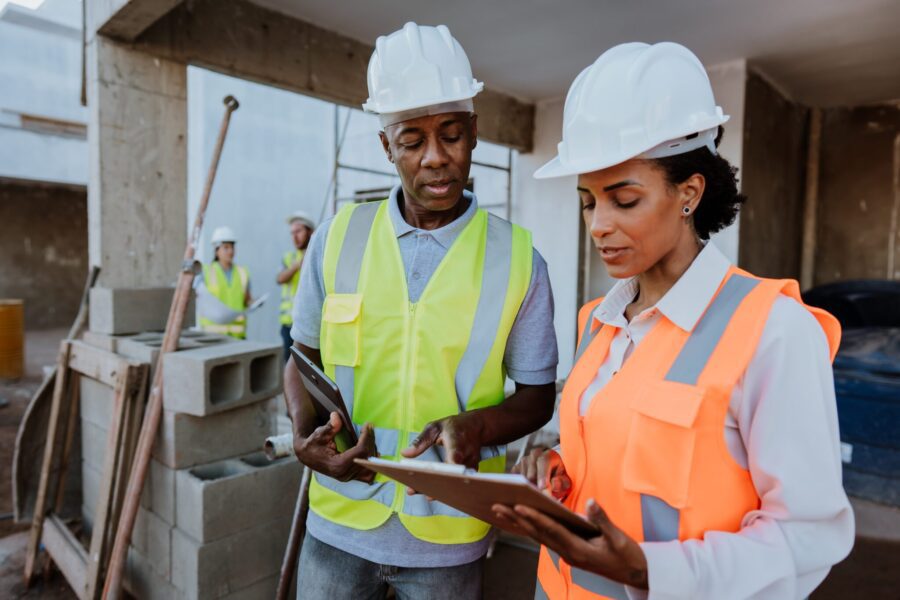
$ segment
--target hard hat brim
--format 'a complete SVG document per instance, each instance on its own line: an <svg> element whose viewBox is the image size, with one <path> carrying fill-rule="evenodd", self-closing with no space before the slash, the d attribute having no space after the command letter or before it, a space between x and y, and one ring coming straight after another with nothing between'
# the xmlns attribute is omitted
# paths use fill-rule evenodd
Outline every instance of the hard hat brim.
<svg viewBox="0 0 900 600"><path fill-rule="evenodd" d="M434 98L430 100L419 101L391 106L381 106L372 101L368 101L362 105L363 110L367 112L382 115L387 114L400 113L427 107L473 99L477 96L481 89L476 91L454 96L443 98Z"/></svg>

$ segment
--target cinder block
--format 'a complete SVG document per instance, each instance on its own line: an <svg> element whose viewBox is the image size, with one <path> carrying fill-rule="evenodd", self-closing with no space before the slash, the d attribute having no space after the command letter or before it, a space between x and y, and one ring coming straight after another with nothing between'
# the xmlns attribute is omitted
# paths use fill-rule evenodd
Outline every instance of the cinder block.
<svg viewBox="0 0 900 600"><path fill-rule="evenodd" d="M282 347L278 345L241 341L218 345L168 354L164 358L164 378L163 397L166 410L204 416L270 398L281 392Z"/></svg>
<svg viewBox="0 0 900 600"><path fill-rule="evenodd" d="M152 456L171 469L179 469L245 454L262 448L265 438L272 433L271 420L264 403L260 402L204 417L199 417L167 410L163 411L159 432Z"/></svg>
<svg viewBox="0 0 900 600"><path fill-rule="evenodd" d="M91 290L89 308L90 330L96 333L115 335L139 333L143 331L164 330L166 325L174 291L174 287L144 288L108 288L96 287ZM185 315L185 326L192 326L194 317L193 301L191 301Z"/></svg>
<svg viewBox="0 0 900 600"><path fill-rule="evenodd" d="M82 341L91 346L110 352L116 352L116 348L119 337L86 330L82 335Z"/></svg>
<svg viewBox="0 0 900 600"><path fill-rule="evenodd" d="M261 451L243 457L221 461L178 471L176 475L176 526L198 542L211 542L254 527L262 517L269 519L292 515L299 487L301 467L296 458L290 457L270 462Z"/></svg>
<svg viewBox="0 0 900 600"><path fill-rule="evenodd" d="M95 424L83 418L81 419L81 429L82 455L83 461L98 472L102 472L106 455L107 437L107 431Z"/></svg>
<svg viewBox="0 0 900 600"><path fill-rule="evenodd" d="M82 486L83 492L82 515L85 528L89 534L92 530L96 507L99 494L99 489L102 477L100 471L92 467L83 461L81 465L82 469Z"/></svg>
<svg viewBox="0 0 900 600"><path fill-rule="evenodd" d="M255 527L207 544L201 544L177 528L172 531L172 582L187 599L220 598L248 588L254 584L269 578L280 571L280 567L291 524L291 516L262 523ZM264 513L256 513L258 518L264 518ZM256 512L249 508L247 512Z"/></svg>
<svg viewBox="0 0 900 600"><path fill-rule="evenodd" d="M93 424L104 430L108 429L110 424L114 401L114 392L112 388L96 380L86 377L79 377L80 395L79 399L80 405L80 412L82 420Z"/></svg>
<svg viewBox="0 0 900 600"><path fill-rule="evenodd" d="M124 587L134 597L141 600L184 600L184 596L168 579L161 577L151 565L151 561L132 546L128 551L124 581Z"/></svg>
<svg viewBox="0 0 900 600"><path fill-rule="evenodd" d="M160 353L164 336L163 332L144 332L133 336L124 336L117 338L117 353L122 356L151 364L151 377L155 369L157 360ZM179 338L177 351L206 347L212 345L236 341L233 337L190 330L184 330Z"/></svg>
<svg viewBox="0 0 900 600"><path fill-rule="evenodd" d="M150 565L160 577L169 580L171 575L171 539L173 526L165 522L152 512L139 507L131 537L131 544L140 555L147 558Z"/></svg>
<svg viewBox="0 0 900 600"><path fill-rule="evenodd" d="M176 483L175 479L176 471L167 467L156 460L151 460L148 481L150 485L150 509L162 520L172 526L176 525L176 504L175 495Z"/></svg>

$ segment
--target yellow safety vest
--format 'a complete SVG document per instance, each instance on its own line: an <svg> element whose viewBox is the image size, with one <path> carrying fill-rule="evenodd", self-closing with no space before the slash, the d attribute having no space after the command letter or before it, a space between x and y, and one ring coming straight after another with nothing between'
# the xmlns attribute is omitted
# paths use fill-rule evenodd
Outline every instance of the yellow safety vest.
<svg viewBox="0 0 900 600"><path fill-rule="evenodd" d="M530 232L479 209L449 249L417 302L410 303L403 264L386 201L346 206L334 218L326 241L323 266L326 295L321 322L321 354L326 373L338 383L358 431L365 422L374 425L377 448L382 459L399 460L399 451L408 445L430 421L503 402L505 374L503 359L507 339L530 283L533 251ZM325 519L354 529L367 530L385 523L395 512L411 535L431 543L460 544L483 539L490 525L422 495L408 496L403 487L379 475L372 486L358 481L342 482L316 473L310 487L310 509ZM483 447L479 471L502 472L505 468L505 447ZM433 446L419 460L442 461L443 448Z"/></svg>
<svg viewBox="0 0 900 600"><path fill-rule="evenodd" d="M288 326L292 326L292 308L298 285L300 276L300 270L298 269L289 281L281 286L280 324ZM301 260L305 254L304 250L295 249L286 253L283 258L283 262L284 268L288 268L293 264Z"/></svg>
<svg viewBox="0 0 900 600"><path fill-rule="evenodd" d="M203 266L204 283L209 292L229 308L236 311L242 311L246 309L245 302L246 293L249 283L249 271L244 267L233 265L231 281L229 282L218 260ZM220 324L203 317L200 318L200 327L205 331L228 335L235 338L242 339L246 338L246 317L242 315L234 321L226 324Z"/></svg>

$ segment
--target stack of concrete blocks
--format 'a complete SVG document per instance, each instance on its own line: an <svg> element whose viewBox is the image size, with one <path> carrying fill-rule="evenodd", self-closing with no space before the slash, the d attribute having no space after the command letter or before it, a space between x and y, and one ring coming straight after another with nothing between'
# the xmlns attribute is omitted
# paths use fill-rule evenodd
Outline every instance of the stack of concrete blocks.
<svg viewBox="0 0 900 600"><path fill-rule="evenodd" d="M265 438L277 430L269 401L281 392L281 345L255 343L185 330L179 343L179 351L164 356L163 412L159 432L132 537L125 577L126 589L139 599L270 598L274 596L302 471L294 458L269 461L260 450ZM112 390L89 380L82 379L82 428L84 502L83 514L87 527L91 526L108 430ZM163 334L152 332L126 336L102 335L92 331L84 339L126 357L156 363Z"/></svg>

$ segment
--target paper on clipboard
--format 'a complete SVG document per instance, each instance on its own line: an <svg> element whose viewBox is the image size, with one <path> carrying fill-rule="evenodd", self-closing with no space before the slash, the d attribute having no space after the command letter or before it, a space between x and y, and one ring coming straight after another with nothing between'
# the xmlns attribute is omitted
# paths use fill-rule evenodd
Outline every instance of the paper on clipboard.
<svg viewBox="0 0 900 600"><path fill-rule="evenodd" d="M555 519L575 533L584 537L596 537L601 534L595 525L554 499L544 494L521 475L501 473L481 473L458 465L410 460L392 461L376 458L356 459L358 464L384 475L454 508L495 526L520 535L526 534L498 520L491 507L497 503L512 506L518 504L529 506Z"/></svg>

